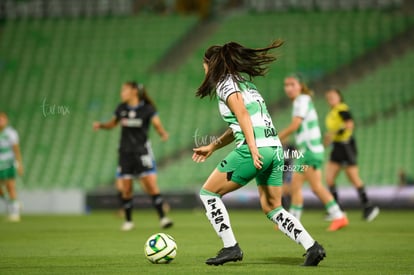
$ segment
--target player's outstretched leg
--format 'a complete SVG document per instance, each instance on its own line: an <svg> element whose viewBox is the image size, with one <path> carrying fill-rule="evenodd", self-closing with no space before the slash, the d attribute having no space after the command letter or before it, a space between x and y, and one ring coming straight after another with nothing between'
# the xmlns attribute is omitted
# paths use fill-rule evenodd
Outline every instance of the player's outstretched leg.
<svg viewBox="0 0 414 275"><path fill-rule="evenodd" d="M281 170L274 169L275 172L269 176L256 178L258 184L258 188L261 206L268 219L277 225L280 231L284 233L291 239L297 243L302 245L305 250L306 249L304 266L317 266L322 259L327 256L323 247L313 239L298 219L284 209L281 205L281 199L282 191L281 184L278 184L278 178L280 181L279 171ZM280 159L279 164L275 158L274 162L276 165L280 165Z"/></svg>
<svg viewBox="0 0 414 275"><path fill-rule="evenodd" d="M206 264L211 265L221 265L227 262L234 261L241 261L243 258L243 253L238 244L231 228L230 220L229 215L220 195L206 190L202 188L200 192L200 197L205 207L206 211L206 215L219 237L222 239L224 247L218 253L215 257L210 258L206 260Z"/></svg>
<svg viewBox="0 0 414 275"><path fill-rule="evenodd" d="M281 206L267 213L267 217L273 222L278 225L278 228L290 238L299 244L301 244L304 248L306 250L304 266L317 266L322 259L327 256L324 248L317 242L313 239L300 222L300 221L282 207Z"/></svg>

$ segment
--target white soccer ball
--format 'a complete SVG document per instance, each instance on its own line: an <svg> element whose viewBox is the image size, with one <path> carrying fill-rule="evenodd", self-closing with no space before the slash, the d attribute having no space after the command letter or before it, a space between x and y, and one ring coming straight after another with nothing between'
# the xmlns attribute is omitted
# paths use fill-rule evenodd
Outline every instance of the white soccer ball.
<svg viewBox="0 0 414 275"><path fill-rule="evenodd" d="M144 252L147 259L152 263L157 264L166 263L170 263L176 256L177 250L177 246L174 238L167 234L163 233L158 233L149 237L144 246Z"/></svg>

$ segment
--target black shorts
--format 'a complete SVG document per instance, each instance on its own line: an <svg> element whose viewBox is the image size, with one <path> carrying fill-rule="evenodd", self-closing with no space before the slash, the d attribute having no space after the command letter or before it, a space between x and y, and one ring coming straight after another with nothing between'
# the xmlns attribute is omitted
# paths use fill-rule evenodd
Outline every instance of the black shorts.
<svg viewBox="0 0 414 275"><path fill-rule="evenodd" d="M119 154L118 168L117 175L121 178L139 178L148 174L155 173L156 171L155 162L151 154L133 153L129 153L121 152Z"/></svg>
<svg viewBox="0 0 414 275"><path fill-rule="evenodd" d="M333 149L330 155L330 161L345 166L349 166L356 165L357 163L357 150L356 143L354 138L351 138L348 143L344 143L336 142L333 143Z"/></svg>

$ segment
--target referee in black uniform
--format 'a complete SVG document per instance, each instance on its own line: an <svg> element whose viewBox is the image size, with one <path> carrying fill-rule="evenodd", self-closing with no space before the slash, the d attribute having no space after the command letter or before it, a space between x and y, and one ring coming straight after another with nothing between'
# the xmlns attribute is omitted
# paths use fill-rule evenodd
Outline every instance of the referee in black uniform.
<svg viewBox="0 0 414 275"><path fill-rule="evenodd" d="M104 123L98 122L94 122L93 127L95 130L104 129L111 129L120 124L122 128L119 150L118 169L119 176L122 180L122 190L123 206L126 221L122 226L121 230L126 231L133 229L134 225L132 221L133 195L133 178L139 178L143 188L152 198L153 205L157 211L160 219L160 224L162 228L167 228L173 225L172 221L166 216L163 208L164 202L159 190L157 183L157 178L155 162L148 136L149 127L152 124L164 142L168 139L168 134L164 128L156 110L154 103L148 95L144 86L133 81L123 83L121 91L121 98L122 102L116 109L113 118L109 121Z"/></svg>

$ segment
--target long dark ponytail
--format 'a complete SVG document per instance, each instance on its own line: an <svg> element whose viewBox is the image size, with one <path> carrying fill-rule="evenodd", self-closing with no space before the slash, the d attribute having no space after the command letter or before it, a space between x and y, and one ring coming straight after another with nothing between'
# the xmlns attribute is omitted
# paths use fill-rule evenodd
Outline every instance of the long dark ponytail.
<svg viewBox="0 0 414 275"><path fill-rule="evenodd" d="M276 57L268 53L269 50L280 47L283 43L281 40L277 40L267 47L255 49L245 47L235 42L230 42L221 46L216 45L208 48L205 53L203 61L208 65L208 71L203 82L196 92L196 96L202 98L206 96L213 96L217 84L228 75L231 75L235 81L240 80L242 77L241 73L245 73L251 78L258 76L262 76L266 74L268 69L266 65L276 60Z"/></svg>
<svg viewBox="0 0 414 275"><path fill-rule="evenodd" d="M147 104L151 105L155 110L156 108L154 102L150 96L149 96L145 86L142 84L135 81L129 81L125 83L125 84L136 90L137 90L137 96L138 96L140 100L142 100Z"/></svg>

